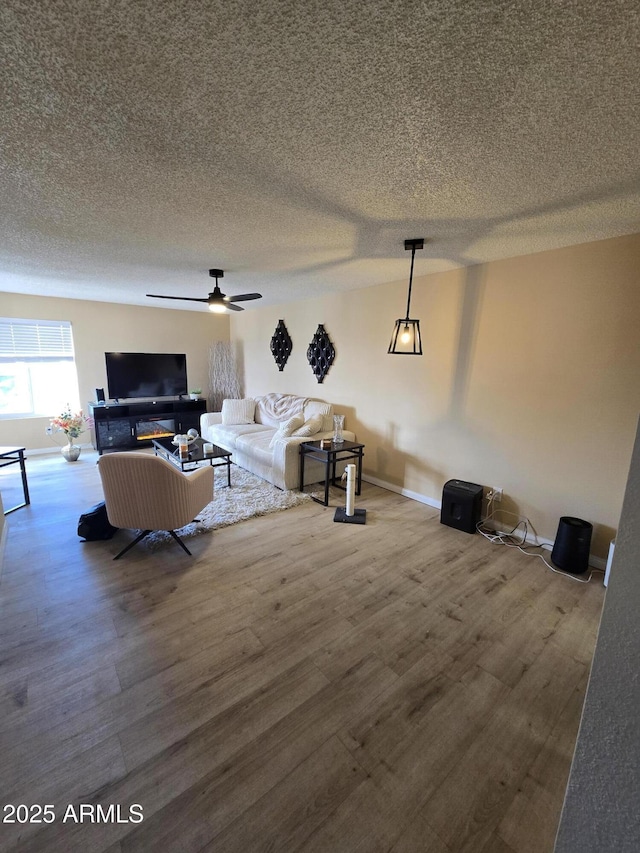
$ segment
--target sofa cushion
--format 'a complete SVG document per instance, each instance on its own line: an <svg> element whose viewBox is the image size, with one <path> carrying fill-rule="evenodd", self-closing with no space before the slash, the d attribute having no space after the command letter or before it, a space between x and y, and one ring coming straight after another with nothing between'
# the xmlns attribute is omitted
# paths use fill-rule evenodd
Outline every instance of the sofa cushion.
<svg viewBox="0 0 640 853"><path fill-rule="evenodd" d="M270 446L273 447L275 441L282 438L286 438L292 435L296 429L302 427L304 423L304 419L302 415L295 415L281 424L271 439Z"/></svg>
<svg viewBox="0 0 640 853"><path fill-rule="evenodd" d="M238 436L236 443L237 450L250 456L258 462L269 466L273 465L273 451L271 448L272 430L264 430L260 433L248 434Z"/></svg>
<svg viewBox="0 0 640 853"><path fill-rule="evenodd" d="M323 415L317 414L309 418L298 428L294 430L293 435L307 437L314 435L319 432L323 431Z"/></svg>
<svg viewBox="0 0 640 853"><path fill-rule="evenodd" d="M222 424L226 426L231 425L250 424L254 423L255 401L252 397L244 399L224 399L222 405Z"/></svg>
<svg viewBox="0 0 640 853"><path fill-rule="evenodd" d="M259 424L242 424L225 426L221 424L209 426L203 438L221 446L231 450L235 449L238 437L245 435L250 435L267 431L270 439L273 431L268 429L263 425Z"/></svg>
<svg viewBox="0 0 640 853"><path fill-rule="evenodd" d="M304 410L304 416L306 420L316 415L321 415L323 420L322 430L325 431L333 430L333 406L330 404L325 402L313 400L307 400Z"/></svg>

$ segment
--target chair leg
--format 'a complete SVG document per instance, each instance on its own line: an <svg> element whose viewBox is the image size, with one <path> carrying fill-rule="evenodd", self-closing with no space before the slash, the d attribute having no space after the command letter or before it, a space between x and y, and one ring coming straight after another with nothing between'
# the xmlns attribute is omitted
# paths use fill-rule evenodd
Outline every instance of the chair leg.
<svg viewBox="0 0 640 853"><path fill-rule="evenodd" d="M150 530L146 530L141 532L139 536L131 542L123 549L112 559L116 560L122 556L152 531Z"/></svg>
<svg viewBox="0 0 640 853"><path fill-rule="evenodd" d="M180 537L172 530L169 531L169 533L178 543L189 556L192 556L191 552L188 549Z"/></svg>

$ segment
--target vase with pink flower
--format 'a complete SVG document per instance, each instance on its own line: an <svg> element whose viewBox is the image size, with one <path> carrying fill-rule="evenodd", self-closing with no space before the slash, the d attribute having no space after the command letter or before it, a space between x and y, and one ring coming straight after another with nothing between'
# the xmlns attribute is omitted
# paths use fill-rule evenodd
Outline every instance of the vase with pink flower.
<svg viewBox="0 0 640 853"><path fill-rule="evenodd" d="M80 455L81 450L81 446L74 441L88 428L90 420L81 410L75 414L71 412L70 405L67 409L58 416L50 419L50 428L64 433L67 439L67 443L61 448L61 452L64 458L69 462L77 461Z"/></svg>

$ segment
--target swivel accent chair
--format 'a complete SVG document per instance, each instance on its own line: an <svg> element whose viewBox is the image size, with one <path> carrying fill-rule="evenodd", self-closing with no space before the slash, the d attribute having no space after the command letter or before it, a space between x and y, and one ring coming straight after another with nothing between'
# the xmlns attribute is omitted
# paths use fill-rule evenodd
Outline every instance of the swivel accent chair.
<svg viewBox="0 0 640 853"><path fill-rule="evenodd" d="M192 554L175 531L190 522L213 498L214 469L210 466L202 467L187 473L183 472L170 462L160 457L138 451L106 453L97 461L103 488L108 518L111 524L120 528L138 529L142 532L113 558L118 559L153 530L167 530L188 555Z"/></svg>

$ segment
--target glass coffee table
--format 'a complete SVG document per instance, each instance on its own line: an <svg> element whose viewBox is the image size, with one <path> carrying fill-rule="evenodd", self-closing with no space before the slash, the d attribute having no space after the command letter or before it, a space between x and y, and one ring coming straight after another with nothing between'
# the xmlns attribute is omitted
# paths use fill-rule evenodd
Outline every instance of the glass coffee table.
<svg viewBox="0 0 640 853"><path fill-rule="evenodd" d="M180 458L179 449L173 443L173 438L159 438L152 441L155 454L163 457L185 471L198 463L207 462L213 467L227 466L227 485L231 487L231 452L214 444L212 445L212 451L204 453L205 440L198 438L194 439L188 446L188 454L186 458Z"/></svg>

